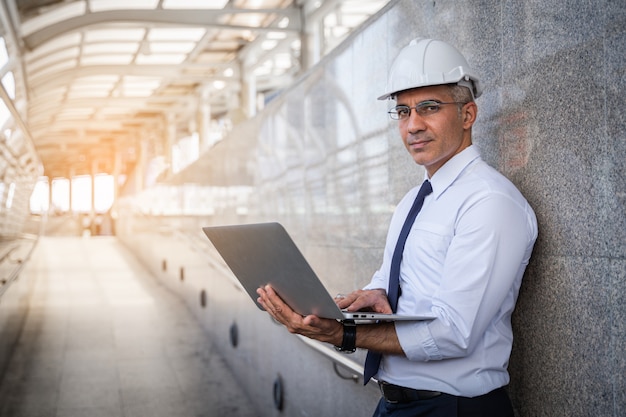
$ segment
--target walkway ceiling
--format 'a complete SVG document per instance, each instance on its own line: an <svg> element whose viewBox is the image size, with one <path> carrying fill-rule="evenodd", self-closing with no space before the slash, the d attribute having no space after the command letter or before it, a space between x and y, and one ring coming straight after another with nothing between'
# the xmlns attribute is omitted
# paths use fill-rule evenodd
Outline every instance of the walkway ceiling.
<svg viewBox="0 0 626 417"><path fill-rule="evenodd" d="M213 120L226 119L234 123L253 114L245 93L250 82L258 93L272 94L291 84L296 76L318 60L368 17L379 10L388 0L30 0L3 0L0 4L1 27L12 59L17 89L15 102L29 131L48 177L67 176L103 172L129 173L144 145L156 152L169 145L162 140L174 125L178 137L187 136L198 130L198 116L202 107L212 115Z"/></svg>

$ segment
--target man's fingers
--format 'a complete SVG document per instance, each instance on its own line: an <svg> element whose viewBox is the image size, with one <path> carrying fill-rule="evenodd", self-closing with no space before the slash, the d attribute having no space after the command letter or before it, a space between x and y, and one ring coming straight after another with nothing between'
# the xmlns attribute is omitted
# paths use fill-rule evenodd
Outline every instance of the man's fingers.
<svg viewBox="0 0 626 417"><path fill-rule="evenodd" d="M275 320L284 325L288 326L293 318L294 313L284 302L269 285L257 289L257 294L259 294L259 302L263 307Z"/></svg>
<svg viewBox="0 0 626 417"><path fill-rule="evenodd" d="M261 287L257 289L257 293L259 296L258 301L268 313L274 315L277 308L275 307L273 298L275 295L269 286L264 286L266 287Z"/></svg>
<svg viewBox="0 0 626 417"><path fill-rule="evenodd" d="M384 290L375 289L373 290L358 290L341 297L335 297L336 304L342 309L346 309L349 311L372 311L384 313L388 313L391 312L386 295Z"/></svg>

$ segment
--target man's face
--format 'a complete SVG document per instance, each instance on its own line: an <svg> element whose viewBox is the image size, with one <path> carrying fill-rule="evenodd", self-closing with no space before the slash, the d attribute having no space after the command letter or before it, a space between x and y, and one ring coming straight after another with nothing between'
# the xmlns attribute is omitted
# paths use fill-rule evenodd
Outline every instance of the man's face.
<svg viewBox="0 0 626 417"><path fill-rule="evenodd" d="M463 105L450 104L440 105L438 111L428 114L418 114L414 107L419 104L426 101L433 101L443 103L454 102L447 86L433 86L414 89L399 93L396 99L398 107L402 105L412 107L409 117L398 121L400 133L405 146L417 164L424 166L430 178L438 169L452 157L471 145L471 127L475 120L477 107L474 102Z"/></svg>

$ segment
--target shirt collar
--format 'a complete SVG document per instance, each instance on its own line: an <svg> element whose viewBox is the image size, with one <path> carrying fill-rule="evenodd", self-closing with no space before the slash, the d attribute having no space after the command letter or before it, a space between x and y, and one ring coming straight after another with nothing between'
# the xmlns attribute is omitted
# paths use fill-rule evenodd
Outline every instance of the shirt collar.
<svg viewBox="0 0 626 417"><path fill-rule="evenodd" d="M479 151L476 146L471 145L458 154L454 156L441 167L437 171L430 180L426 174L424 179L429 179L433 189L433 197L436 199L452 184L461 173L471 162L480 157Z"/></svg>

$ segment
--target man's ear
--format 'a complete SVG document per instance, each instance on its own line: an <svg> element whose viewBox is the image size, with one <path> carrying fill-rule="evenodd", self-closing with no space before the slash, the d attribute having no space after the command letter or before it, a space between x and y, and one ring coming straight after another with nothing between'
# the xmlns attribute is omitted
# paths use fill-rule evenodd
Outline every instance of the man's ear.
<svg viewBox="0 0 626 417"><path fill-rule="evenodd" d="M475 102L469 102L463 106L461 117L462 115L463 125L464 129L470 129L476 120L478 108Z"/></svg>

